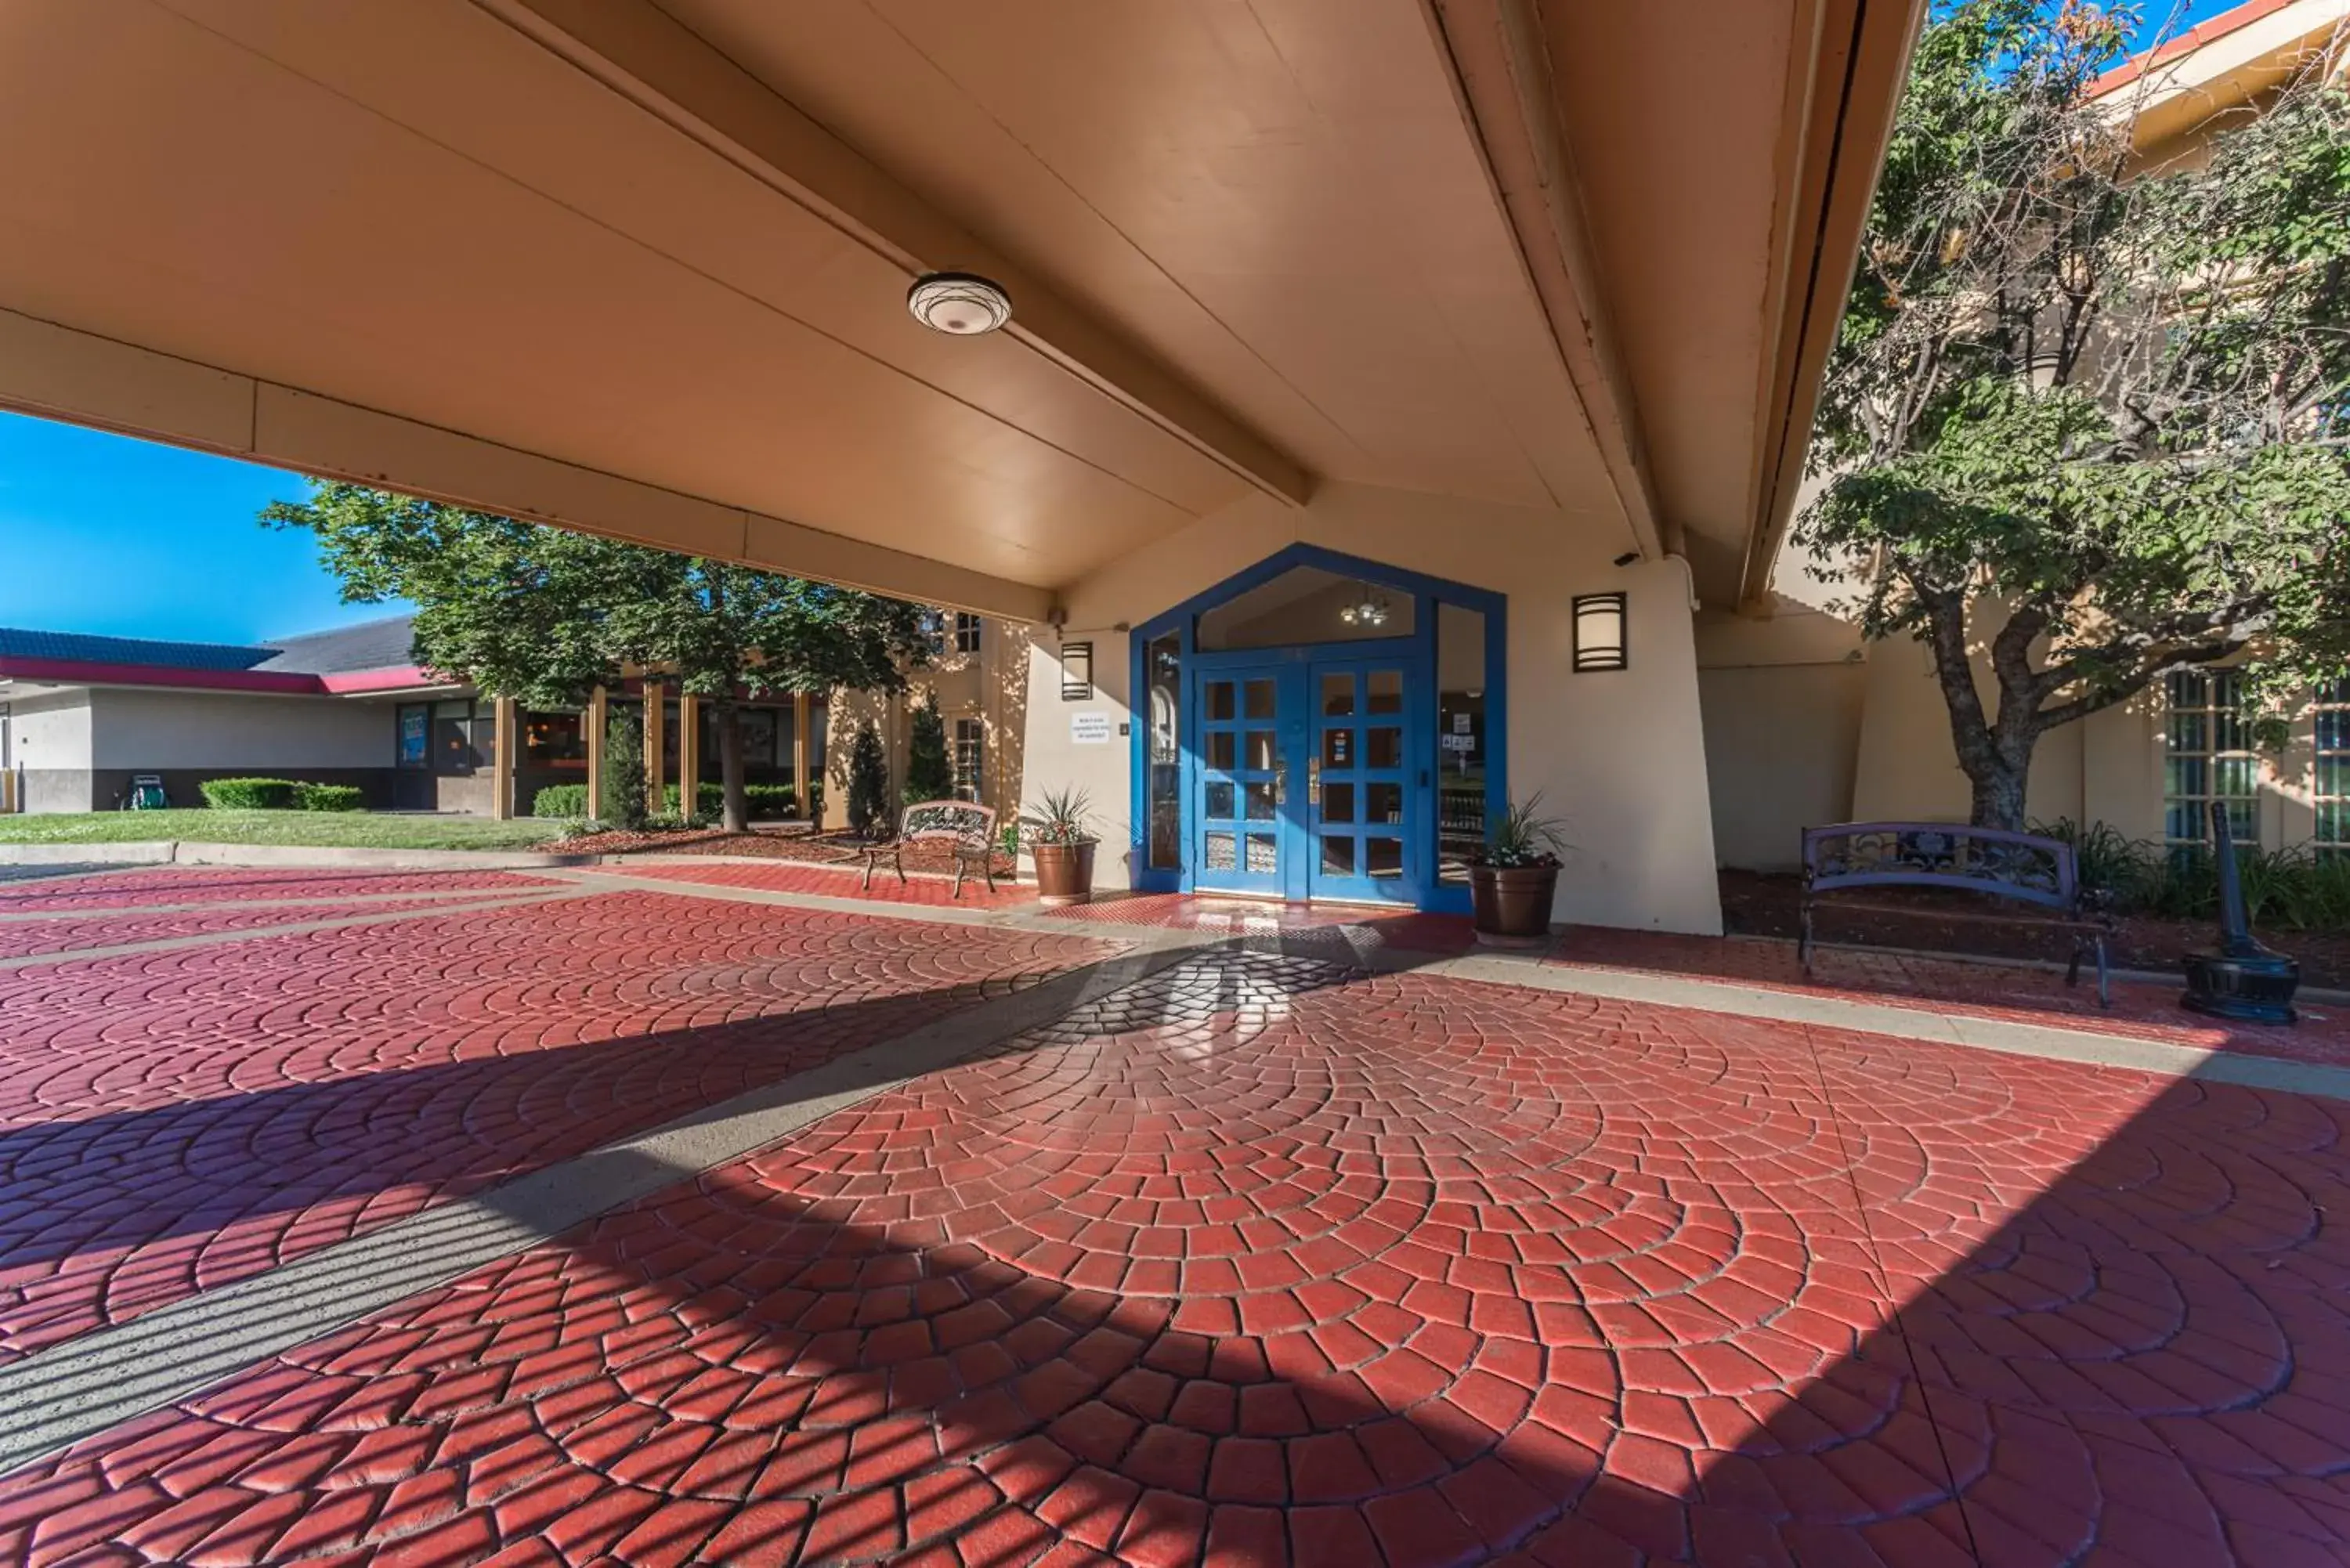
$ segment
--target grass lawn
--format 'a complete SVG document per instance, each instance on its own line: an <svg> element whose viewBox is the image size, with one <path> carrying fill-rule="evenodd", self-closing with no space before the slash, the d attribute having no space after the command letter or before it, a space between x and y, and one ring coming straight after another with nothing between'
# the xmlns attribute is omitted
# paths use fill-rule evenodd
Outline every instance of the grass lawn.
<svg viewBox="0 0 2350 1568"><path fill-rule="evenodd" d="M167 840L322 847L358 846L407 849L525 850L560 834L563 823L527 819L502 822L476 818L417 815L247 810L188 809L0 815L0 844L85 844Z"/></svg>

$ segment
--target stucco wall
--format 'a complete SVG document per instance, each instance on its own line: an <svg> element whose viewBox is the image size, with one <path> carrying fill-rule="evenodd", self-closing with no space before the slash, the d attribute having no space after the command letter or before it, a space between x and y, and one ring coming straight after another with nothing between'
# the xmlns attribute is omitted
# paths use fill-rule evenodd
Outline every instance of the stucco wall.
<svg viewBox="0 0 2350 1568"><path fill-rule="evenodd" d="M88 691L79 691L19 699L11 702L9 765L19 774L24 809L32 813L89 810L94 803L91 767L92 720Z"/></svg>
<svg viewBox="0 0 2350 1568"><path fill-rule="evenodd" d="M1696 622L1695 639L1716 851L1723 867L1752 870L1785 870L1799 865L1802 829L1852 817L1855 772L1866 682L1866 649L1850 624L1782 594L1767 617L1702 611Z"/></svg>
<svg viewBox="0 0 2350 1568"><path fill-rule="evenodd" d="M1520 798L1539 790L1574 846L1554 914L1566 921L1703 932L1721 929L1687 568L1671 559L1615 568L1610 559L1627 546L1620 524L1606 514L1508 508L1358 485L1330 484L1302 510L1253 497L1077 583L1066 591L1067 639L1095 643L1097 708L1114 722L1110 744L1074 744L1068 717L1081 705L1062 703L1049 639L1032 660L1026 767L1031 795L1047 785L1075 782L1091 793L1104 829L1097 881L1114 888L1128 885L1130 741L1114 728L1129 722L1128 638L1111 628L1138 624L1295 542L1305 542L1509 595L1509 787ZM1572 674L1570 597L1611 588L1629 594L1629 669L1620 672Z"/></svg>
<svg viewBox="0 0 2350 1568"><path fill-rule="evenodd" d="M392 703L323 697L281 697L168 691L107 689L90 692L95 718L91 765L99 769L283 771L307 768L334 769L384 768L392 764L395 741Z"/></svg>

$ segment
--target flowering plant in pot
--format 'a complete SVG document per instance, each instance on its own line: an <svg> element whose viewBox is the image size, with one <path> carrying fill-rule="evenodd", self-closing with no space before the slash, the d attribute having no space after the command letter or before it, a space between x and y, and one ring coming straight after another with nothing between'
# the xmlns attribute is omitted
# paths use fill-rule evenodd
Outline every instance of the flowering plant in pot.
<svg viewBox="0 0 2350 1568"><path fill-rule="evenodd" d="M1066 906L1089 901L1097 837L1089 828L1090 797L1080 788L1045 791L1037 806L1022 821L1021 831L1035 861L1041 902L1048 906Z"/></svg>
<svg viewBox="0 0 2350 1568"><path fill-rule="evenodd" d="M1540 815L1540 792L1522 802L1513 801L1491 827L1485 843L1470 860L1474 929L1480 940L1497 945L1537 945L1546 940L1563 848L1557 820Z"/></svg>

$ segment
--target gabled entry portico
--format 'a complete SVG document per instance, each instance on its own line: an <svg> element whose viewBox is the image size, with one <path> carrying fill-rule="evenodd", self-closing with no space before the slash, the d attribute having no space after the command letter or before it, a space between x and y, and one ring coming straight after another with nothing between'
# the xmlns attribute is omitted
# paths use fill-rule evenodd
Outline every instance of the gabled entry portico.
<svg viewBox="0 0 2350 1568"><path fill-rule="evenodd" d="M1504 596L1299 543L1144 623L1133 637L1134 690L1148 694L1132 737L1136 885L1147 890L1233 894L1459 911L1467 909L1466 858L1506 799L1504 670L1507 630Z"/></svg>

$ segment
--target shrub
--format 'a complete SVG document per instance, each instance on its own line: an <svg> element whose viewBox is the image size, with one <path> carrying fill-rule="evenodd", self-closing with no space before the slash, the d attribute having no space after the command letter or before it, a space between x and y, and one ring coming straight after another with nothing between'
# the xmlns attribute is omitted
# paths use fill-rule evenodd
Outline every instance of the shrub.
<svg viewBox="0 0 2350 1568"><path fill-rule="evenodd" d="M2102 822L2084 830L2066 819L2051 825L2034 825L2032 830L2074 844L2085 888L2105 891L2117 911L2167 919L2215 920L2220 909L2217 857L2204 846L2168 846L2129 839ZM2350 857L2323 854L2304 845L2270 852L2253 845L2238 844L2235 854L2248 919L2255 925L2309 931L2350 931Z"/></svg>
<svg viewBox="0 0 2350 1568"><path fill-rule="evenodd" d="M354 813L364 809L363 791L359 786L315 783L300 783L296 787L296 804L299 810L313 812Z"/></svg>
<svg viewBox="0 0 2350 1568"><path fill-rule="evenodd" d="M868 835L887 815L888 784L887 764L880 738L869 720L859 726L853 743L847 813L851 829L860 836Z"/></svg>
<svg viewBox="0 0 2350 1568"><path fill-rule="evenodd" d="M202 783L199 787L207 806L221 810L293 810L300 786L295 781L273 778L248 777L213 780Z"/></svg>
<svg viewBox="0 0 2350 1568"><path fill-rule="evenodd" d="M606 820L618 829L633 830L643 826L648 812L644 752L639 723L628 716L615 715L608 722L602 762L602 789Z"/></svg>
<svg viewBox="0 0 2350 1568"><path fill-rule="evenodd" d="M696 815L716 817L723 809L723 784L698 780L696 793ZM672 783L663 785L662 815L674 818L680 815L681 799L681 784Z"/></svg>
<svg viewBox="0 0 2350 1568"><path fill-rule="evenodd" d="M544 786L537 791L532 801L531 814L534 817L552 819L584 819L587 815L587 785L583 784L560 784Z"/></svg>
<svg viewBox="0 0 2350 1568"><path fill-rule="evenodd" d="M745 784L747 813L753 820L775 820L794 816L795 791L790 784Z"/></svg>
<svg viewBox="0 0 2350 1568"><path fill-rule="evenodd" d="M948 754L945 726L938 709L935 693L929 693L911 714L907 774L902 794L905 805L952 797L954 791L953 769Z"/></svg>

